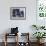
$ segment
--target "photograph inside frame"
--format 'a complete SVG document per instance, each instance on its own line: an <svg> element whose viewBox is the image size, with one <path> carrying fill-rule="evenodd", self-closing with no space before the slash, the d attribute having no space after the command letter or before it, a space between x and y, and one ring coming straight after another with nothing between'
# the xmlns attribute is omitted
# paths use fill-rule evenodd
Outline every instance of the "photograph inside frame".
<svg viewBox="0 0 46 46"><path fill-rule="evenodd" d="M10 12L11 16L10 14L10 19L13 20L17 20L15 19L20 20L27 18L26 17L26 8L24 7L11 7Z"/></svg>

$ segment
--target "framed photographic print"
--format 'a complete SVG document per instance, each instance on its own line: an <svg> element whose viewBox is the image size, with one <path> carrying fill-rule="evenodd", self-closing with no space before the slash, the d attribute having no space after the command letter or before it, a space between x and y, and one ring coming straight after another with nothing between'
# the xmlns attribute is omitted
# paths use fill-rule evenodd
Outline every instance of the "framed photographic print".
<svg viewBox="0 0 46 46"><path fill-rule="evenodd" d="M25 20L26 18L26 8L24 7L11 7L10 10L10 19L13 20Z"/></svg>

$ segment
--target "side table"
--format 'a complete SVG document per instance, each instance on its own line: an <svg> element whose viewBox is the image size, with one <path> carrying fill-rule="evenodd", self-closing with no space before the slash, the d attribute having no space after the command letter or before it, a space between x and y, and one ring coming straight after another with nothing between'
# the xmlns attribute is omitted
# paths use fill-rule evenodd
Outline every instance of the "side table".
<svg viewBox="0 0 46 46"><path fill-rule="evenodd" d="M7 38L11 38L9 37L11 36L16 36L16 40L15 38L16 42L16 45L14 46L18 46L18 33L13 34L7 33L5 35L5 46L7 46L8 42L7 43ZM6 36L10 36L8 37Z"/></svg>

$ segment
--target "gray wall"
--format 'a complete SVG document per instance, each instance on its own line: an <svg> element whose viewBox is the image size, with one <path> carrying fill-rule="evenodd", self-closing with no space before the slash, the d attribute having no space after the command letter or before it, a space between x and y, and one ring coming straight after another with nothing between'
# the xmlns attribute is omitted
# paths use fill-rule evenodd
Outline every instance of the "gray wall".
<svg viewBox="0 0 46 46"><path fill-rule="evenodd" d="M0 0L0 34L2 34L6 32L11 32L8 30L6 30L12 27L17 27L15 26L19 27L19 32L29 32L30 34L30 36L32 36L32 32L33 32L31 28L32 23L33 24L36 24L36 0ZM10 20L10 7L26 7L26 20Z"/></svg>
<svg viewBox="0 0 46 46"><path fill-rule="evenodd" d="M0 0L0 34L4 32L4 30L9 28L18 26L19 27L19 31L22 32L32 32L30 27L32 24L36 24L36 0ZM26 20L10 20L10 7L26 7Z"/></svg>

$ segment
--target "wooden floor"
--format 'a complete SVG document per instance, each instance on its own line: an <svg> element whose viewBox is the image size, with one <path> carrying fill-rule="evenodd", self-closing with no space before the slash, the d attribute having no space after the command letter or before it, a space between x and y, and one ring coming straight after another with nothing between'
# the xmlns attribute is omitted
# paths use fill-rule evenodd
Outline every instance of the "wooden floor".
<svg viewBox="0 0 46 46"><path fill-rule="evenodd" d="M9 44L8 42L8 46L15 46L15 41L14 43L10 42ZM30 46L37 46L37 43L32 42L31 44L30 42ZM4 46L4 45L3 41L2 44L0 41L0 46ZM45 42L44 45L41 46L46 46L46 44Z"/></svg>

